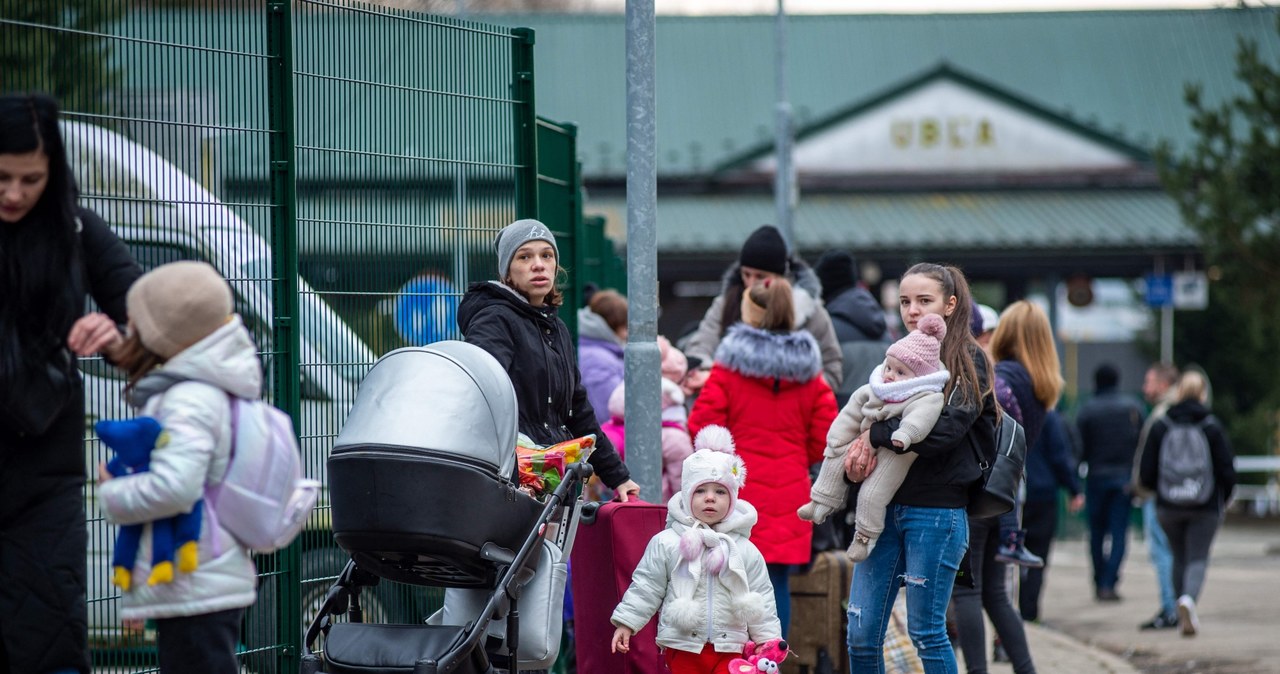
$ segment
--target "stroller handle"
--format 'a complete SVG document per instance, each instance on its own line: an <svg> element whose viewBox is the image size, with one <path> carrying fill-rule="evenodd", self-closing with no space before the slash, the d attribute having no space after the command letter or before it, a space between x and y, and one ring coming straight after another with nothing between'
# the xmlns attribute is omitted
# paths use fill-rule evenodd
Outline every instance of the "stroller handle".
<svg viewBox="0 0 1280 674"><path fill-rule="evenodd" d="M594 468L588 463L584 461L568 464L566 472L575 474L578 479L584 482L590 478L594 473Z"/></svg>
<svg viewBox="0 0 1280 674"><path fill-rule="evenodd" d="M519 569L523 567L543 538L548 523L559 508L568 503L572 490L578 487L594 473L592 466L584 461L567 465L564 479L548 497L537 523L501 575L485 607L479 615L490 616L494 614L504 596L514 598L519 594L518 590L512 595L512 585ZM415 674L421 669L428 674L452 672L478 645L486 633L484 620L477 620L470 624L462 639L451 649L428 668L427 663L419 662L420 667L415 667Z"/></svg>

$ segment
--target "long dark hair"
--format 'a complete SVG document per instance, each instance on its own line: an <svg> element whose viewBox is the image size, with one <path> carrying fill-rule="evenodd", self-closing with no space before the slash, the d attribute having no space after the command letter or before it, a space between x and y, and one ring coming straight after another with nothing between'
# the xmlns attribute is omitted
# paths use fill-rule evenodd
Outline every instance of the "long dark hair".
<svg viewBox="0 0 1280 674"><path fill-rule="evenodd" d="M70 326L82 311L84 290L80 270L81 257L76 208L77 191L69 170L64 144L58 128L58 105L52 98L42 95L9 95L0 96L0 154L28 154L40 150L49 160L47 185L32 210L17 223L0 223L0 376L6 379L34 357L44 357L64 341Z"/></svg>
<svg viewBox="0 0 1280 674"><path fill-rule="evenodd" d="M946 302L953 296L956 300L956 306L950 315L945 317L947 332L942 344L940 359L952 377L946 388L947 395L958 386L961 401L974 402L983 400L993 393L994 373L990 359L981 356L981 364L975 363L975 354L981 350L970 329L973 305L967 280L962 271L956 267L927 263L918 263L909 268L902 276L922 275L936 281L942 287L942 302ZM986 386L981 388L977 367L984 367Z"/></svg>

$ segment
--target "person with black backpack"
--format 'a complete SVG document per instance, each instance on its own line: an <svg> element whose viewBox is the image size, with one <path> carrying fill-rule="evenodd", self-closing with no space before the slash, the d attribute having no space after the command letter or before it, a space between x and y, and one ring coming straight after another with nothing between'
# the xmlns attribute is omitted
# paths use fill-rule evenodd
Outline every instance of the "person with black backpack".
<svg viewBox="0 0 1280 674"><path fill-rule="evenodd" d="M1226 433L1207 407L1209 386L1203 373L1193 370L1184 373L1178 383L1177 401L1152 428L1144 446L1140 468L1140 484L1155 493L1158 522L1168 538L1173 557L1173 580L1180 633L1186 637L1196 636L1200 628L1196 608L1205 580L1212 541L1222 520L1224 508L1236 484L1232 450Z"/></svg>

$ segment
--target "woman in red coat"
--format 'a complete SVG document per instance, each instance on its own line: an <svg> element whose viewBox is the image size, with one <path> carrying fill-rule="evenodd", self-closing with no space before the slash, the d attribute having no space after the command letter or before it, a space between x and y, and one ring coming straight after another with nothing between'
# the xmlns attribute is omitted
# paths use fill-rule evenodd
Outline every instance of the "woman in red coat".
<svg viewBox="0 0 1280 674"><path fill-rule="evenodd" d="M822 377L821 348L808 332L795 330L795 296L789 283L783 278L771 278L752 287L742 298L742 322L731 327L716 350L713 369L689 416L689 430L692 435L711 423L726 426L733 433L735 444L751 478L739 496L756 507L760 518L750 538L761 551L768 565L784 636L788 633L790 610L788 578L792 566L810 562L812 524L799 519L795 510L808 501L810 465L821 461L828 430L837 412L834 395Z"/></svg>

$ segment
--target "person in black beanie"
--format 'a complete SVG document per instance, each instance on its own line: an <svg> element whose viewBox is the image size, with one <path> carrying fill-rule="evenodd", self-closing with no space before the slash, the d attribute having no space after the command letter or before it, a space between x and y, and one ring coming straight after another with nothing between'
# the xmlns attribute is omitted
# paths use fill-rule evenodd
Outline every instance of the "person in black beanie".
<svg viewBox="0 0 1280 674"><path fill-rule="evenodd" d="M887 329L884 311L871 293L858 284L858 269L856 260L852 253L844 250L832 250L824 253L814 266L814 270L822 285L822 299L841 343L864 340L878 341L885 338Z"/></svg>
<svg viewBox="0 0 1280 674"><path fill-rule="evenodd" d="M823 253L813 268L822 285L822 296L842 350L843 364L843 381L835 391L838 403L843 406L857 387L866 382L872 370L883 361L885 352L892 340L886 325L885 313L872 294L858 283L858 267L854 255L846 250L833 250Z"/></svg>
<svg viewBox="0 0 1280 674"><path fill-rule="evenodd" d="M695 332L683 347L686 356L699 359L702 364L698 370L690 372L685 385L694 390L699 390L709 374L716 349L728 328L741 320L741 299L745 288L772 278L786 277L793 287L793 300L796 326L807 331L818 341L821 351L824 379L833 390L838 389L843 378L841 348L830 317L820 301L822 290L820 282L811 267L797 255L789 254L786 243L778 229L770 225L763 225L752 232L744 243L737 261L727 269L722 280L722 292L714 299Z"/></svg>

